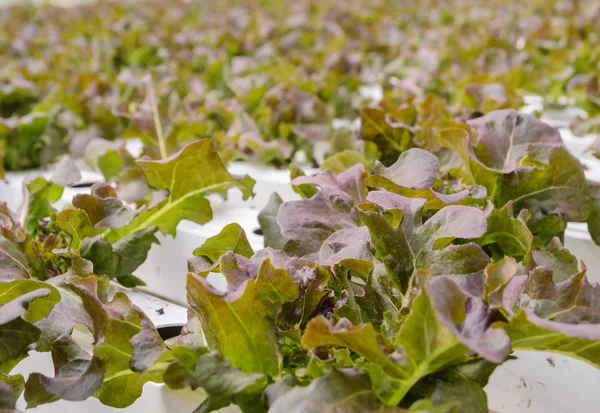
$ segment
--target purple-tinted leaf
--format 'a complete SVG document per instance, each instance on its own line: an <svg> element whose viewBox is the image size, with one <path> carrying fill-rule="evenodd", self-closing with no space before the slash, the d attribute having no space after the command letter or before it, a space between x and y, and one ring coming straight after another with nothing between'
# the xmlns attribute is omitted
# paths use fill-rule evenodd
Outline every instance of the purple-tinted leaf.
<svg viewBox="0 0 600 413"><path fill-rule="evenodd" d="M431 275L436 276L443 275L451 277L461 288L470 294L479 297L483 296L484 284L484 271L491 261L487 254L477 245L473 243L459 245L450 245L443 249L434 251L429 268Z"/></svg>
<svg viewBox="0 0 600 413"><path fill-rule="evenodd" d="M538 148L551 148L563 146L559 131L530 115L520 114L514 110L500 110L491 112L484 116L468 121L468 123L475 135L472 142L473 152L479 161L492 170L505 174L514 171L519 160L524 156L527 151L534 151Z"/></svg>
<svg viewBox="0 0 600 413"><path fill-rule="evenodd" d="M600 286L596 283L590 283L585 274L585 268L563 281L554 281L553 271L544 267L537 267L526 276L515 276L504 291L504 307L513 314L509 322L501 324L510 336L515 349L535 350L556 352L572 355L600 367L600 350L596 344L600 341Z"/></svg>
<svg viewBox="0 0 600 413"><path fill-rule="evenodd" d="M376 212L370 211L367 204L361 205L361 218L370 230L377 256L386 266L390 273L399 276L399 282L404 292L408 284L408 280L414 269L426 268L431 264L437 254L439 260L440 251L445 247L455 238L476 238L482 235L486 229L485 214L477 208L462 206L449 206L442 209L423 223L422 215L425 199L408 198L392 193L381 191L374 191L369 193L368 200L372 202L394 217L392 223ZM468 253L463 259L469 260ZM395 215L400 211L400 219ZM464 265L457 262L455 266ZM401 223L394 222L401 219Z"/></svg>
<svg viewBox="0 0 600 413"><path fill-rule="evenodd" d="M298 177L292 183L296 185L311 184L316 185L321 189L311 198L283 203L280 207L277 217L277 221L281 229L281 234L289 240L284 244L286 253L296 256L316 257L326 239L335 232L344 229L355 228L358 224L358 217L354 209L355 203L364 201L364 168L359 165L335 177L329 170L316 177Z"/></svg>
<svg viewBox="0 0 600 413"><path fill-rule="evenodd" d="M95 184L92 188L92 195L84 194L78 194L73 199L73 204L76 208L84 211L89 218L94 228L119 228L128 224L134 218L134 212L120 200L116 198L116 193L113 188L106 184Z"/></svg>
<svg viewBox="0 0 600 413"><path fill-rule="evenodd" d="M484 298L490 307L501 307L503 303L503 294L505 289L516 274L518 270L518 266L514 258L510 257L506 257L501 260L491 264L485 269L484 288Z"/></svg>
<svg viewBox="0 0 600 413"><path fill-rule="evenodd" d="M481 298L468 296L448 277L435 277L429 281L428 291L437 317L451 333L465 345L489 361L500 363L506 358L510 349L510 341L505 331L499 328L490 328L491 324L498 319L498 314L488 308Z"/></svg>
<svg viewBox="0 0 600 413"><path fill-rule="evenodd" d="M130 365L132 371L141 373L151 368L152 366L166 350L164 343L156 328L147 315L140 310L134 307L134 310L139 314L141 321L141 331L136 335L131 338L130 342L133 349Z"/></svg>
<svg viewBox="0 0 600 413"><path fill-rule="evenodd" d="M325 268L307 259L293 259L286 264L285 268L289 275L298 287L298 298L292 302L285 303L282 307L277 317L277 328L282 334L295 335L302 329L310 319L318 315L323 314L330 316L336 301L331 302L333 292L327 288L328 281L330 277L330 272ZM277 266L277 264L274 260L272 265Z"/></svg>
<svg viewBox="0 0 600 413"><path fill-rule="evenodd" d="M104 374L102 362L85 351L78 345L70 335L66 334L57 339L52 348L52 355L55 371L54 377L50 377L37 373L33 373L29 376L25 388L25 398L28 408L32 408L61 399L73 401L82 401L87 399L99 389L102 385Z"/></svg>
<svg viewBox="0 0 600 413"><path fill-rule="evenodd" d="M139 312L131 303L127 296L120 292L116 293L112 301L106 304L99 299L101 288L96 277L91 276L70 282L69 286L80 298L84 308L92 320L94 340L94 348L93 355L84 354L72 346L73 342L69 335L65 335L65 350L70 357L55 358L55 368L65 373L62 377L48 378L44 375L30 376L31 386L30 398L32 403L38 404L52 402L39 391L39 385L43 386L49 394L63 398L70 397L83 400L93 393L102 403L114 407L127 407L140 396L144 382L161 380L162 369L150 369L142 373L133 372L129 367L133 356L132 338L142 332L142 327ZM87 364L81 362L82 357L91 361ZM113 388L119 388L120 392L114 392Z"/></svg>
<svg viewBox="0 0 600 413"><path fill-rule="evenodd" d="M402 153L396 162L388 168L379 163L375 167L375 173L383 176L389 179L399 186L415 189L425 189L429 188L435 183L440 164L438 158L431 153L422 149L414 148Z"/></svg>
<svg viewBox="0 0 600 413"><path fill-rule="evenodd" d="M222 256L219 261L221 274L222 273L227 281L227 288L229 292L234 292L248 280L256 280L258 272L258 267L257 263L248 258L230 251Z"/></svg>
<svg viewBox="0 0 600 413"><path fill-rule="evenodd" d="M367 227L356 227L335 232L325 240L319 252L319 261L325 264L335 264L342 260L349 259L365 260L370 261L374 258L371 249L371 237Z"/></svg>
<svg viewBox="0 0 600 413"><path fill-rule="evenodd" d="M111 245L101 238L85 239L81 247L81 256L93 263L95 272L100 275L106 275L112 278L129 277L146 259L149 251L153 244L158 244L159 242L155 235L158 229L157 227L149 227L130 234L119 240Z"/></svg>

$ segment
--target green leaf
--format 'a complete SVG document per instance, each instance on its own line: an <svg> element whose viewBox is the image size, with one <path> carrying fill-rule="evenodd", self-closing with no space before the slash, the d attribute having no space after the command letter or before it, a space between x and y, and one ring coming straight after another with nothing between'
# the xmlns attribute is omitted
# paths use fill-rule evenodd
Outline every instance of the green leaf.
<svg viewBox="0 0 600 413"><path fill-rule="evenodd" d="M80 284L72 284L72 287L81 298L85 308L93 320L94 332L94 358L98 358L102 362L104 374L102 386L94 394L102 403L112 407L125 407L131 404L141 395L143 384L149 381L161 382L162 372L166 366L157 365L155 369L151 369L143 373L134 372L130 369L134 350L131 343L132 338L142 331L141 319L139 313L133 308L129 299L123 293L117 292L111 302L107 304L101 302L93 290ZM120 392L114 393L115 388L119 388Z"/></svg>
<svg viewBox="0 0 600 413"><path fill-rule="evenodd" d="M86 212L81 209L74 209L70 208L62 211L58 214L56 220L61 229L71 236L71 241L70 248L74 250L78 251L80 246L84 239L93 237L103 232L104 228L94 228Z"/></svg>
<svg viewBox="0 0 600 413"><path fill-rule="evenodd" d="M385 314L398 314L402 304L402 298L399 291L395 287L382 264L378 262L373 263L368 261L356 260L349 259L340 262L337 278L346 275L349 279L349 285L344 287L348 293L349 298L353 296L360 309L360 313L368 316L367 318L361 317L357 322L369 320L376 330L384 321ZM358 283L352 283L352 276L364 282L364 286L358 288Z"/></svg>
<svg viewBox="0 0 600 413"><path fill-rule="evenodd" d="M24 388L24 380L21 374L10 376L0 373L0 411L10 413L17 413L16 409L16 403Z"/></svg>
<svg viewBox="0 0 600 413"><path fill-rule="evenodd" d="M141 279L133 275L122 275L124 276L119 276L117 279L120 284L125 287L130 288L134 288L140 286L146 286L146 283Z"/></svg>
<svg viewBox="0 0 600 413"><path fill-rule="evenodd" d="M276 249L282 250L287 240L281 233L281 229L277 221L277 217L280 207L283 202L279 195L276 193L272 193L268 202L258 215L258 220L264 239L264 248L268 247Z"/></svg>
<svg viewBox="0 0 600 413"><path fill-rule="evenodd" d="M361 130L360 135L361 139L375 142L382 155L381 162L385 165L391 165L403 151L407 150L414 146L411 128L409 125L413 124L417 114L415 109L411 107L388 113L383 109L379 107L366 107L361 110Z"/></svg>
<svg viewBox="0 0 600 413"><path fill-rule="evenodd" d="M379 385L374 379L379 368L370 369L370 373L380 397L389 404L398 404L412 387L423 377L442 368L465 354L467 350L453 334L438 320L429 297L423 290L413 303L410 315L405 320L395 341L396 346L400 346L400 355L405 355L400 360L403 365L403 376L394 377L392 389Z"/></svg>
<svg viewBox="0 0 600 413"><path fill-rule="evenodd" d="M185 347L177 347L173 349L174 362L168 366L164 374L165 383L172 388L179 389L189 387L193 389L200 387L206 391L208 397L197 411L206 412L227 406L232 403L240 406L243 411L266 412L266 405L264 407L263 392L267 385L267 379L264 375L257 373L245 373L231 366L228 360L216 351L207 353L205 349L195 351Z"/></svg>
<svg viewBox="0 0 600 413"><path fill-rule="evenodd" d="M229 251L242 256L249 258L254 254L253 250L242 227L235 222L224 227L219 234L207 239L201 247L196 248L193 252L194 256L206 257L212 263L218 262L222 255Z"/></svg>
<svg viewBox="0 0 600 413"><path fill-rule="evenodd" d="M52 286L42 282L31 280L16 280L6 283L0 283L0 324L4 324L21 316L25 321L33 323L47 317L60 298L58 291Z"/></svg>
<svg viewBox="0 0 600 413"><path fill-rule="evenodd" d="M270 303L272 305L279 305L293 301L299 296L299 290L297 285L285 269L277 269L272 266L271 260L267 258L260 265L256 281L256 286L259 298L264 302Z"/></svg>
<svg viewBox="0 0 600 413"><path fill-rule="evenodd" d="M255 181L246 175L242 177L233 177L227 170L213 146L212 140L204 139L189 144L177 153L166 159L157 161L146 159L138 159L137 164L144 171L149 186L158 190L169 190L168 198L156 206L143 211L129 224L122 228L111 230L105 239L110 242L114 242L139 230L156 225L163 234L170 234L174 236L177 225L181 220L186 219L199 224L204 224L212 219L212 211L208 200L206 196L213 193L224 194L231 188L238 188L246 199L253 195L252 191Z"/></svg>
<svg viewBox="0 0 600 413"><path fill-rule="evenodd" d="M59 294L55 288L42 282L30 280L16 280L6 283L0 283L0 372L8 373L22 359L26 356L29 345L37 342L41 334L40 329L31 324L44 318L50 313L60 298Z"/></svg>
<svg viewBox="0 0 600 413"><path fill-rule="evenodd" d="M589 182L591 201L591 206L590 213L587 220L588 228L590 234L592 238L596 244L600 245L600 183L596 182Z"/></svg>
<svg viewBox="0 0 600 413"><path fill-rule="evenodd" d="M496 259L506 256L510 256L520 260L530 251L533 240L533 236L526 223L527 216L526 211L522 211L517 218L513 218L513 212L512 203L509 202L501 209L492 208L487 217L487 230L485 234L476 241L480 246L485 247L492 251L492 257Z"/></svg>
<svg viewBox="0 0 600 413"><path fill-rule="evenodd" d="M216 348L230 361L232 365L246 373L261 373L275 376L279 374L279 364L274 317L271 310L260 301L258 288L255 280L251 278L242 283L234 290L226 293L222 293L216 290L203 278L197 275L189 273L187 277L188 302L203 322L202 327L207 342L212 348Z"/></svg>
<svg viewBox="0 0 600 413"><path fill-rule="evenodd" d="M456 368L450 368L438 374L426 377L418 383L407 396L407 401L414 400L425 399L430 400L433 405L443 406L454 406L455 413L488 413L488 407L487 396L483 388L479 383L469 379L463 375Z"/></svg>
<svg viewBox="0 0 600 413"><path fill-rule="evenodd" d="M42 156L47 143L44 140L44 133L49 123L48 115L43 113L32 113L18 118L13 118L15 121L11 123L6 122L5 126L9 130L6 134L6 144L4 148L3 164L8 171L17 171L40 167L48 160Z"/></svg>
<svg viewBox="0 0 600 413"><path fill-rule="evenodd" d="M42 178L39 176L26 184L27 192L22 208L25 212L21 214L26 217L24 227L29 233L34 233L38 227L39 221L51 215L56 210L50 205L59 200L63 193L64 188Z"/></svg>
<svg viewBox="0 0 600 413"><path fill-rule="evenodd" d="M589 339L578 338L572 334L564 334L560 332L560 326L556 325L554 329L546 328L531 321L529 319L537 320L524 310L521 310L513 317L509 323L499 324L508 334L511 340L513 350L538 351L543 351L552 352L579 359L584 361L600 369L600 342L597 338Z"/></svg>
<svg viewBox="0 0 600 413"><path fill-rule="evenodd" d="M388 374L394 377L404 377L404 373L403 366L392 361L388 354L383 352L378 342L378 335L373 328L372 324L362 324L354 326L346 319L339 320L334 326L325 318L321 316L312 319L308 324L302 338L302 345L308 349L313 350L319 347L328 346L346 347L359 354L380 367Z"/></svg>
<svg viewBox="0 0 600 413"><path fill-rule="evenodd" d="M369 164L366 158L360 153L354 150L344 150L328 157L321 163L320 168L323 170L330 170L336 175L337 175L357 164L362 164L367 169L369 168Z"/></svg>
<svg viewBox="0 0 600 413"><path fill-rule="evenodd" d="M36 327L20 318L17 318L9 322L0 325L0 373L9 373L21 360L27 356L28 346L36 342L40 336L40 330Z"/></svg>
<svg viewBox="0 0 600 413"><path fill-rule="evenodd" d="M526 208L532 215L532 219L540 215L559 215L570 221L586 221L591 210L590 191L580 162L564 148L558 147L550 152L548 166L525 166L519 167L512 173L499 178L496 189L493 194L495 205L502 206L512 200L516 212Z"/></svg>
<svg viewBox="0 0 600 413"><path fill-rule="evenodd" d="M341 370L333 369L327 375L312 381L310 385L305 387L297 386L283 395L277 398L268 411L272 413L349 413L355 412L400 413L405 411L396 407L383 405L372 390L368 375L352 370Z"/></svg>
<svg viewBox="0 0 600 413"><path fill-rule="evenodd" d="M414 301L411 313L404 322L395 341L396 350L389 354L384 353L379 343L378 337L371 324L351 325L347 320L342 319L334 327L323 317L316 318L309 322L301 343L309 349L325 346L335 346L346 347L366 358L369 362L366 368L370 373L374 388L380 398L387 404L397 405L416 383L429 374L437 371L467 354L468 350L461 342L460 338L473 347L484 349L486 345L494 345L491 336L486 344L474 343L467 332L460 332L457 326L466 320L464 297L453 305L449 300L461 296L457 287L457 292L435 309L428 295L423 291ZM481 315L473 313L465 323L471 324L469 320L477 322ZM503 352L509 352L508 344L505 340ZM436 299L440 299L439 295L436 291ZM451 304L452 308L443 308Z"/></svg>
<svg viewBox="0 0 600 413"><path fill-rule="evenodd" d="M155 235L158 230L158 227L149 227L128 235L111 245L101 238L85 239L81 247L81 251L82 257L92 262L94 266L94 271L100 275L106 275L111 278L130 277L135 270L146 260L149 251L153 244L160 244ZM130 281L132 278L126 278L125 281Z"/></svg>

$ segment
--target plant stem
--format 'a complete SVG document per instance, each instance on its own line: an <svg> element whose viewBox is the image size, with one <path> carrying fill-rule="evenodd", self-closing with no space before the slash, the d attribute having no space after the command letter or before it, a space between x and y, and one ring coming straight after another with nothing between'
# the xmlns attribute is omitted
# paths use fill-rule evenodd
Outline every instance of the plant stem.
<svg viewBox="0 0 600 413"><path fill-rule="evenodd" d="M152 77L148 84L148 90L150 94L151 105L153 114L153 118L155 126L158 142L159 149L161 158L164 159L168 157L165 138L164 138L160 116L158 109L157 98L153 83Z"/></svg>

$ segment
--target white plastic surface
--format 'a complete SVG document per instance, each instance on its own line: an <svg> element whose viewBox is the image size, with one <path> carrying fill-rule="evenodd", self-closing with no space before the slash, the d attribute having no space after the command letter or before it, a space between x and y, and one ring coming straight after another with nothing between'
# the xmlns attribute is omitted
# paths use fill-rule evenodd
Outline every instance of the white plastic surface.
<svg viewBox="0 0 600 413"><path fill-rule="evenodd" d="M592 134L581 136L576 136L567 128L559 128L560 133L564 143L567 148L575 156L580 159L596 160L596 158L591 155L589 151L590 148L596 139L596 135Z"/></svg>
<svg viewBox="0 0 600 413"><path fill-rule="evenodd" d="M600 393L598 389L600 382L600 370L582 361L554 354L541 352L521 352L514 352L518 359L508 361L496 369L485 389L488 395L488 404L491 412L506 413L598 413L600 409Z"/></svg>

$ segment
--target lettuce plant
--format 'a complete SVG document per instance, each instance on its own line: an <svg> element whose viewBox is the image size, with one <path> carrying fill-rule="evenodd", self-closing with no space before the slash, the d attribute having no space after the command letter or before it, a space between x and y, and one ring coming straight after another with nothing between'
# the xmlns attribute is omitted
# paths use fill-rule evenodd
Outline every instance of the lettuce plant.
<svg viewBox="0 0 600 413"><path fill-rule="evenodd" d="M587 222L594 239L596 239L595 184L586 181L583 169L578 160L567 151L557 130L530 115L521 114L513 110L500 110L467 120L446 118L440 118L433 124L427 122L428 110L421 108L421 113L413 116L412 124L394 121L395 112L382 107L364 108L361 137L369 143L375 143L382 154L394 154L406 157L410 148L423 148L436 154L438 159L434 161L439 167L442 180L433 180L431 192L421 187L418 193L410 186L394 180L398 167L389 160L390 155L380 156L383 163L375 166L376 175L367 179L366 183L369 187L385 189L401 195L425 197L431 203L443 194L455 197L466 197L469 191L476 192L499 209L505 207L511 210L504 215L516 216L522 211L526 222L533 235L546 243L555 236L562 238L568 222ZM345 152L331 157L348 166Z"/></svg>
<svg viewBox="0 0 600 413"><path fill-rule="evenodd" d="M74 199L72 208L31 221L24 229L5 208L0 218L2 231L0 328L3 407L13 408L15 398L23 391L29 408L62 399L81 401L93 396L110 407L127 407L142 395L144 382L158 382L175 389L204 389L207 397L197 411L209 412L233 404L245 412L316 411L456 412L475 413L488 411L484 387L493 371L517 351L545 351L574 357L600 367L598 285L587 280L585 267L564 247L557 235L547 240L529 223L535 215L527 209L542 203L540 219L552 216L548 211L572 211L580 199L559 196L564 185L533 192L524 204L515 199L502 203L497 186L520 175L544 176L556 154L569 157L562 147L539 138L515 145L503 169L468 154L462 167L483 174L496 173L496 184L488 191L489 182L456 178L441 170L443 162L430 152L416 147L403 152L391 166L378 165L372 174L359 163L336 175L328 170L316 176L299 176L291 183L304 199L283 202L275 195L260 216L267 247L254 252L241 226L232 223L196 249L188 262L187 290L190 307L189 320L179 336L163 342L152 323L123 293L110 294L110 277L128 281L133 261L143 260L146 230L151 238L158 229L141 225L150 222L169 234L171 219L185 202L171 180L181 166L187 173L205 157L189 157L194 145L165 161L139 161L152 188L171 188L168 199L141 211L133 219L125 204L116 204L108 186L95 187L91 195ZM33 373L27 380L10 373L30 349L52 352L55 376ZM30 186L29 216L46 216L48 196L42 181ZM561 171L568 183L584 181L580 164L563 162ZM83 347L74 334L75 325L93 335L92 346ZM210 273L221 273L228 285L219 291L209 280ZM81 216L61 226L57 217L65 211ZM241 185L231 177L222 187Z"/></svg>
<svg viewBox="0 0 600 413"><path fill-rule="evenodd" d="M216 138L223 160L245 159L279 167L290 163L298 152L308 163L322 161L313 148L333 137L332 119L355 120L364 105L380 98L368 95L367 90L379 90L387 99L426 104L442 100L457 117L462 112L488 113L496 109L521 108L525 94L539 94L547 107L578 106L582 118L575 119L574 131L584 133L597 130L599 108L596 42L598 9L588 2L555 5L543 0L533 0L517 8L498 0L483 3L472 0L450 1L424 8L407 1L400 7L387 7L377 2L324 0L316 4L258 1L220 2L209 7L179 0L166 12L155 2L114 2L66 7L19 5L4 8L0 20L0 124L10 124L10 139L0 130L0 149L4 165L11 171L43 166L68 150L80 156L87 142L96 137L110 141L134 136L143 140L145 154L155 159L168 157L194 139ZM39 115L41 105L49 127L44 131L15 131L15 125L29 126L30 117ZM397 123L411 124L411 107L394 111ZM384 161L394 162L398 154L383 152ZM362 117L377 120L381 113L363 113ZM148 74L155 80L147 87Z"/></svg>
<svg viewBox="0 0 600 413"><path fill-rule="evenodd" d="M267 244L283 246L253 252L239 227L233 224L195 251L195 258L190 259L187 286L193 319L175 345L190 345L201 332L209 349L217 349L231 364L247 374L239 394L210 393L200 412L235 403L244 411L297 409L301 411L317 411L329 408L338 411L374 410L486 412L487 401L483 387L496 367L509 358L512 351L535 350L571 355L598 367L600 356L595 350L599 339L596 300L598 285L587 280L585 266L577 262L556 237L545 243L526 226L531 213L524 209L515 212L514 203L498 208L482 187L465 185L457 191L442 193L438 188L449 185L439 173L439 160L427 151L411 149L389 168L380 170L387 176L386 186L372 184L384 178L383 174L368 175L360 164L336 176L328 171L316 177L299 177L292 183L303 193L307 187L318 187L306 199L281 203L262 212ZM165 375L166 384L177 387L208 385L203 359L198 358L195 365L183 356L169 368L188 371L180 376ZM205 279L210 271L220 271L228 281L226 292L217 290ZM581 175L581 166L564 173L577 180ZM232 249L220 257L217 251Z"/></svg>

